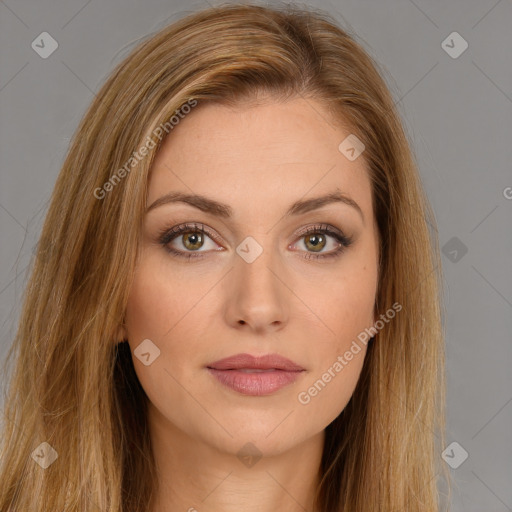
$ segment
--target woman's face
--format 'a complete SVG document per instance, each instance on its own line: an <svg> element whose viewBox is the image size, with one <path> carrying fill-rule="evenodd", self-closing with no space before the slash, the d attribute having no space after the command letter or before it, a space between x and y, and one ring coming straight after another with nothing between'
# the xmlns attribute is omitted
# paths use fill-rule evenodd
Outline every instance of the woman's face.
<svg viewBox="0 0 512 512"><path fill-rule="evenodd" d="M318 434L341 413L355 390L367 348L357 337L374 323L373 310L378 278L378 233L372 209L371 186L363 156L349 160L339 147L350 133L333 127L321 105L311 100L296 99L285 104L271 102L250 108L231 109L216 104L200 105L176 125L155 159L149 180L143 242L126 312L126 336L132 351L136 373L150 401L149 418L171 434L175 431L227 453L236 454L249 441L264 455L278 454ZM313 199L337 193L353 201L357 207L340 200L309 202ZM162 201L167 194L182 194L191 200ZM236 358L223 364L217 362L243 353L257 359ZM185 224L188 232L176 233L176 228ZM294 362L294 367L287 366L278 356ZM345 248L344 237L352 242Z"/></svg>

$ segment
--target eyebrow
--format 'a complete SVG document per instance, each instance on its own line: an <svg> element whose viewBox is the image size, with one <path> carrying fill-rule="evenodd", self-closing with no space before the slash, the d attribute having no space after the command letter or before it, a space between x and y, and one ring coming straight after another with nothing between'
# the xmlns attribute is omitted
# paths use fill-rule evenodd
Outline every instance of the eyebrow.
<svg viewBox="0 0 512 512"><path fill-rule="evenodd" d="M229 218L233 216L233 209L228 205L202 195L192 194L186 194L178 192L170 192L155 200L150 206L146 208L146 213L162 205L179 202L188 204L204 212L223 218ZM317 197L304 200L298 200L291 205L285 214L285 217L300 215L320 208L329 204L336 203L345 204L352 207L358 211L364 222L364 215L359 205L352 199L337 188L334 192Z"/></svg>

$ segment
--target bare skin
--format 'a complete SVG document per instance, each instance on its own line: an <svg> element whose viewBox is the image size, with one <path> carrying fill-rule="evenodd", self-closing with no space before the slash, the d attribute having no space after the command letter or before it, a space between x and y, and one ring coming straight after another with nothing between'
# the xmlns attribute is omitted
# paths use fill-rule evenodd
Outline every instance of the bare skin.
<svg viewBox="0 0 512 512"><path fill-rule="evenodd" d="M126 328L123 333L133 351L148 338L161 352L148 366L133 356L136 373L150 400L148 422L160 483L150 512L313 511L313 498L318 479L326 426L336 418L350 400L358 380L366 352L366 344L339 372L333 373L332 366L350 347L359 334L374 323L373 309L378 280L378 234L371 202L371 185L363 156L350 162L337 147L350 133L330 125L321 106L311 100L295 99L283 104L270 100L256 106L232 109L214 104L199 106L175 127L155 159L148 185L148 207L170 191L203 195L232 207L232 217L224 218L181 202L162 204L146 212L144 239L126 313ZM238 353L283 355L305 369L294 382L265 396L249 396L221 384L207 368L207 364ZM361 209L336 201L304 214L284 216L292 203L337 191L355 201ZM186 223L196 223L215 236L192 229L175 237L166 245L186 255L193 253L202 257L188 259L171 254L159 241L159 232ZM315 260L315 255L333 254L341 244L331 235L316 231L304 235L301 229L329 225L353 240L339 255ZM318 393L306 393L331 367L331 378ZM254 254L256 245L246 245L248 236L254 239L263 252L250 263L239 254ZM252 446L261 458L251 456Z"/></svg>

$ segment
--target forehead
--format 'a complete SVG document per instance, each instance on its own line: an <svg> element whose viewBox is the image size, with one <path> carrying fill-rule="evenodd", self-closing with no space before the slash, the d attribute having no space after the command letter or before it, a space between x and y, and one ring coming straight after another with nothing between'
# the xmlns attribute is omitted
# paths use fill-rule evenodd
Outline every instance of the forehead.
<svg viewBox="0 0 512 512"><path fill-rule="evenodd" d="M314 196L339 189L354 198L362 208L371 211L371 185L363 155L351 161L339 150L340 143L352 132L333 125L328 113L316 101L299 98L283 103L269 101L258 105L231 107L211 103L198 106L175 126L163 143L150 172L148 192L148 205L163 194L173 190L208 195L241 207L269 208L278 203L286 204L300 197Z"/></svg>

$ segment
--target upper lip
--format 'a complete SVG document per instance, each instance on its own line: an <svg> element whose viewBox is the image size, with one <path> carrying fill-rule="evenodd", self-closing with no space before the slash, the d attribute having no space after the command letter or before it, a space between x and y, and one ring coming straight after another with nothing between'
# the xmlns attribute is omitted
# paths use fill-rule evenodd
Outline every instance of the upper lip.
<svg viewBox="0 0 512 512"><path fill-rule="evenodd" d="M301 366L286 358L277 354L269 354L261 356L251 356L253 355L243 353L234 355L209 364L206 366L211 369L222 370L247 369L274 369L288 371L300 371L305 370Z"/></svg>

